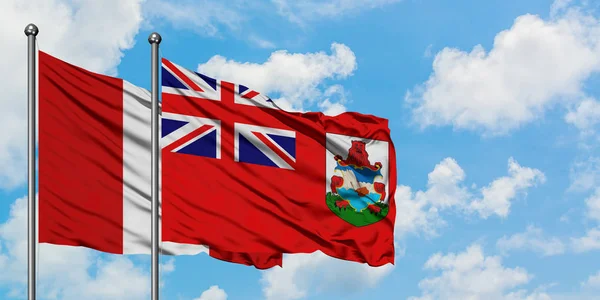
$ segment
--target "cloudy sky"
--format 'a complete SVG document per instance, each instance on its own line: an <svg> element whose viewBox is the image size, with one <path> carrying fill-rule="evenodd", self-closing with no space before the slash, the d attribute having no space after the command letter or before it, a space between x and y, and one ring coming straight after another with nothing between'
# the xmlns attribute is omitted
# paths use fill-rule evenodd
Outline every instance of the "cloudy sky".
<svg viewBox="0 0 600 300"><path fill-rule="evenodd" d="M149 89L149 32L162 33L161 54L178 64L216 77L242 83L277 98L283 107L336 114L346 110L388 117L396 149L398 174L396 234L397 264L376 268L329 258L320 253L284 256L284 267L264 271L211 259L206 255L161 258L161 294L164 299L224 300L239 299L293 300L298 299L596 299L600 298L600 36L600 2L587 0L460 0L266 0L262 1L162 0L0 0L1 65L0 170L0 299L18 299L26 296L26 39L22 31L29 21L39 25L38 45L42 50L90 70L125 79ZM149 256L110 256L89 249L41 245L39 253L39 295L44 299L148 299L150 287Z"/></svg>

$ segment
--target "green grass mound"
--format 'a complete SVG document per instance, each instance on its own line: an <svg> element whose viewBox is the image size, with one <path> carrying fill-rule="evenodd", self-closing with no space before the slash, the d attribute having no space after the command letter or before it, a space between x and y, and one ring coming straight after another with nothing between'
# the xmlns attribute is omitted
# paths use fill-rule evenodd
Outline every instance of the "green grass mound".
<svg viewBox="0 0 600 300"><path fill-rule="evenodd" d="M366 208L361 212L357 212L350 206L344 208L340 208L335 205L335 201L344 201L339 195L335 195L330 192L326 194L326 202L329 209L341 218L351 224L358 227L363 226L369 225L377 222L381 220L387 216L390 207L386 204L379 203L375 204L382 210L378 213L373 212Z"/></svg>

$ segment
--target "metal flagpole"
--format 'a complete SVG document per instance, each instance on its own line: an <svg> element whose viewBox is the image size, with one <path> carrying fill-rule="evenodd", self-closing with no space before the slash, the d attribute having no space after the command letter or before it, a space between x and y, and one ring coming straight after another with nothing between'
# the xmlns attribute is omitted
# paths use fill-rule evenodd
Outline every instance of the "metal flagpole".
<svg viewBox="0 0 600 300"><path fill-rule="evenodd" d="M28 24L25 29L24 32L28 39L28 127L28 300L36 300L36 243L37 245L36 234L37 225L36 218L36 192L35 155L36 129L36 48L36 37L39 31L35 24Z"/></svg>
<svg viewBox="0 0 600 300"><path fill-rule="evenodd" d="M151 283L152 285L151 300L159 300L159 221L159 203L158 199L159 195L159 129L158 83L159 61L159 45L162 39L158 33L154 32L149 36L148 40L151 45L151 91L152 95L151 106L151 130L152 134L151 141L151 152L152 158L151 167L152 171L151 176L152 183L151 196L152 207L151 230Z"/></svg>

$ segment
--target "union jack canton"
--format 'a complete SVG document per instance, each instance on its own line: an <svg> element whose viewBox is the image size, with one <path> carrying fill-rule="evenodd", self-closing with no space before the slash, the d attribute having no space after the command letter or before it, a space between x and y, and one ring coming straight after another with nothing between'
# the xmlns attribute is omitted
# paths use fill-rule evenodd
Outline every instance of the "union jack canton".
<svg viewBox="0 0 600 300"><path fill-rule="evenodd" d="M199 73L188 70L163 58L162 63L162 93L193 100L199 106L204 105L202 101L217 101L221 105L230 107L235 111L243 111L244 106L250 106L274 109L279 109L270 98L243 85L215 79ZM225 128L234 128L233 137L233 158L235 162L294 170L296 159L296 132L288 130L234 122ZM222 128L224 120L188 115L179 113L163 112L161 124L162 137L161 146L163 150L180 154L192 155L215 159L222 159L222 145L228 146L232 144L222 141Z"/></svg>

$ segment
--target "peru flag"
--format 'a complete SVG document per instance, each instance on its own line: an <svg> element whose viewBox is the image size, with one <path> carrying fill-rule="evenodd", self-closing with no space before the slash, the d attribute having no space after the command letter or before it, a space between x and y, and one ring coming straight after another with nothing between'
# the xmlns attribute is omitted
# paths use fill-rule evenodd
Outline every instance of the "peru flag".
<svg viewBox="0 0 600 300"><path fill-rule="evenodd" d="M82 246L109 253L126 254L149 254L151 247L151 204L150 200L151 184L151 129L150 92L121 79L97 74L67 63L40 51L39 56L39 242L63 245ZM178 255L208 252L210 256L226 261L256 266L261 269L281 265L282 255L275 251L260 253L250 253L246 251L229 251L203 245L164 241L160 245L163 254ZM208 130L204 137L213 137ZM174 147L173 151L186 152ZM190 120L186 121L191 124L197 124Z"/></svg>
<svg viewBox="0 0 600 300"><path fill-rule="evenodd" d="M317 113L293 113L282 110L267 96L241 84L218 79L186 69L164 58L162 68L163 128L170 128L163 132L162 159L163 240L174 242L212 246L233 251L309 253L319 250L332 257L379 266L394 262L394 230L395 212L394 194L396 183L395 152L386 119L352 112L332 117Z"/></svg>

